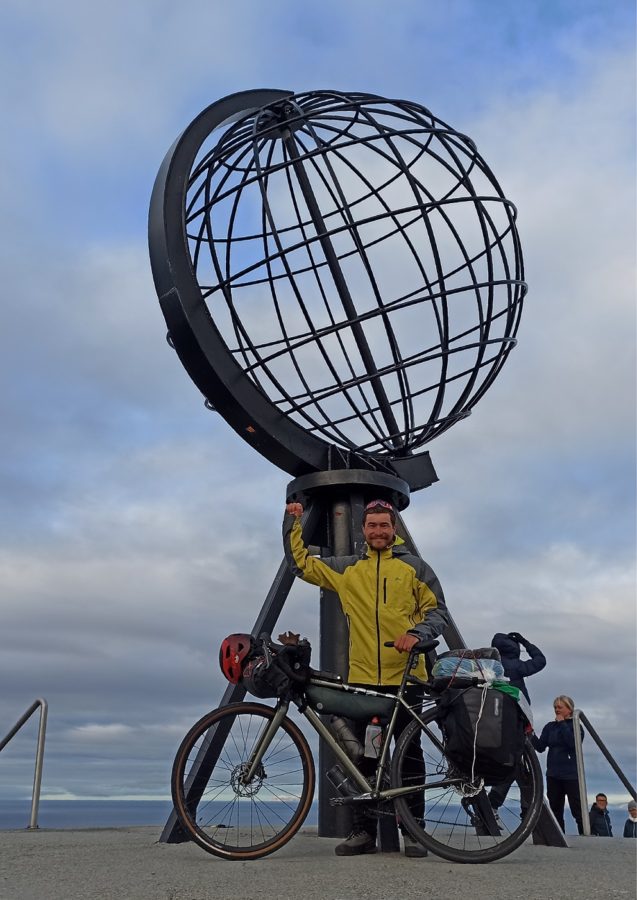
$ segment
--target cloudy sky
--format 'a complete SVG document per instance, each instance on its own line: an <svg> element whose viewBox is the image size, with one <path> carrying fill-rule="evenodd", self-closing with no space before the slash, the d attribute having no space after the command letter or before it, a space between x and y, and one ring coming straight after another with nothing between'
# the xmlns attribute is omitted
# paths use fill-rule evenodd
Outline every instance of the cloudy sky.
<svg viewBox="0 0 637 900"><path fill-rule="evenodd" d="M252 88L360 90L419 102L473 140L518 210L529 292L516 347L500 377L469 418L428 446L441 481L414 496L404 519L421 552L440 577L455 621L470 646L488 645L494 631L519 630L544 650L549 666L529 683L538 724L549 720L554 695L571 694L635 783L635 34L633 0L497 0L296 3L291 0L169 3L159 0L102 4L5 0L0 13L2 120L0 197L3 312L0 479L0 737L37 696L50 703L42 797L167 797L173 752L192 721L217 704L225 688L216 661L219 642L230 631L250 629L281 560L279 521L289 476L256 455L204 402L169 346L149 267L146 231L150 193L159 165L174 139L203 108L226 94ZM1 753L0 798L31 796L35 720ZM317 641L317 595L298 584L279 623ZM589 786L622 798L626 792L588 740Z"/></svg>

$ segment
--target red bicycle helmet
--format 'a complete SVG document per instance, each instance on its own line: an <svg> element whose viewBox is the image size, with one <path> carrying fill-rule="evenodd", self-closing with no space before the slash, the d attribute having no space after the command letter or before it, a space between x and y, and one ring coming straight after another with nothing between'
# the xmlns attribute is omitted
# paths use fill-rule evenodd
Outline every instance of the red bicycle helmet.
<svg viewBox="0 0 637 900"><path fill-rule="evenodd" d="M222 642L219 653L219 661L222 672L228 681L234 684L238 683L241 677L245 659L254 648L254 640L251 634L236 633L228 636Z"/></svg>

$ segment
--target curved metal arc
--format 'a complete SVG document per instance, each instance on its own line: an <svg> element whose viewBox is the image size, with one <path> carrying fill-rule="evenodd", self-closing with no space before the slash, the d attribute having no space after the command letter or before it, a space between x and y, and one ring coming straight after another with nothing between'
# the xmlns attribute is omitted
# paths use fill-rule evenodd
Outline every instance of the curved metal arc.
<svg viewBox="0 0 637 900"><path fill-rule="evenodd" d="M515 209L514 204L507 200L496 196L475 196L477 197L449 198L443 202L437 201L406 206L387 214L389 218L413 211L420 213L404 225L364 244L365 249L375 245L398 233L402 228L413 224L418 221L421 215L454 203L461 204L481 202L495 202ZM246 275L263 267L265 260L261 260L234 273L231 280L234 282ZM358 226L371 224L383 218L380 213L359 220ZM286 246L284 253L289 254L306 246L305 240ZM487 249L492 249L502 240L491 243L470 259L471 263L479 260L485 253ZM330 230L331 235L336 235L351 231L351 226L345 224ZM221 289L224 283L214 286L201 286L204 294L208 296ZM242 282L241 287L262 283L267 279L263 278L247 282ZM233 239L237 241L253 240L261 235L247 235ZM451 277L467 267L463 265L447 273L444 277ZM356 254L356 249L339 255L339 261ZM267 259L271 262L281 258L281 252L269 254ZM319 243L319 235L308 237L307 243ZM214 242L220 244L228 242L228 238L216 238ZM287 231L298 230L296 226L277 231L281 234ZM500 239L505 238L512 228L508 227L501 235ZM310 270L304 268L296 271L296 274L301 274ZM326 261L317 264L317 268L328 265ZM430 285L436 285L438 281L432 281ZM276 278L285 278L283 274Z"/></svg>
<svg viewBox="0 0 637 900"><path fill-rule="evenodd" d="M310 336L311 341L317 344L324 362L337 382L338 375L330 357L321 341L317 339L317 334L299 288L296 283L293 272L288 262L288 254L291 248L284 248L271 212L267 194L267 183L270 173L269 168L267 173L261 169L259 155L255 153L254 157L262 199L262 210L270 225L270 233L279 251L278 255L287 275L288 283L291 287L297 302L311 331ZM280 328L286 342L287 354L291 359L298 376L310 395L311 391L304 377L287 341L286 330L281 317L279 316ZM269 369L265 362L261 360L259 366L268 376L283 396L287 394ZM319 423L315 421L300 409L296 409L300 415L304 416L312 427L323 430ZM343 443L352 450L356 450L353 442L342 434ZM285 137L283 137L282 144L284 151L289 150ZM309 242L306 240L299 243L299 248L308 246ZM266 253L266 264L269 271L270 259ZM353 410L357 409L347 397ZM285 171L289 178L289 166ZM296 196L291 187L292 197ZM278 302L274 302L278 312Z"/></svg>
<svg viewBox="0 0 637 900"><path fill-rule="evenodd" d="M349 205L338 185L338 181L329 162L325 159L325 165L332 178L334 188L317 165L311 160L317 175L325 187L337 208L333 214L345 220L345 230L350 236L355 245L354 250L347 254L337 254L340 263L345 256L356 254L361 258L376 296L378 296L375 280L367 259L364 244L358 235L357 226L349 213ZM376 416L376 412L385 417L385 410L379 405L373 408L359 384L358 395L375 429L373 430L356 406L346 390L342 393L351 407L358 415L364 427L376 438L382 433L383 428ZM336 322L326 298L326 306L336 339L341 349L352 379L356 379L355 371L347 353L341 335L343 325ZM397 443L404 445L406 438L406 429L402 429L394 440L394 433L390 433L388 443L395 447ZM312 138L319 146L323 146L318 136L312 133ZM318 281L322 288L317 265L315 269ZM330 237L337 232L332 226L329 231ZM331 148L336 155L340 156L337 149ZM325 334L316 338L320 343ZM341 382L340 378L336 375L336 381ZM307 155L306 148L302 145L305 154ZM372 390L375 382L371 382ZM389 410L393 404L389 402ZM358 315L356 321L361 321Z"/></svg>
<svg viewBox="0 0 637 900"><path fill-rule="evenodd" d="M350 206L337 178L328 156L324 155L323 162L332 182L336 196L328 185L328 190L335 200L340 216L345 222L357 253L362 263L371 287L378 311L381 317L390 349L395 363L395 373L399 384L404 427L400 429L391 408L394 404L386 395L382 381L378 382L383 391L384 398L388 403L387 407L382 407L375 386L376 382L372 381L371 385L379 402L379 410L385 421L386 426L390 429L389 442L396 447L405 446L408 442L408 435L413 423L413 408L410 404L408 386L405 374L399 366L400 354L395 335L388 316L385 312L375 274L359 231L360 225L353 218ZM372 191L371 195L385 207L390 216L396 221L382 200L378 191L374 191L370 183L355 168L351 167L356 174ZM317 146L324 149L324 145L315 127L308 123L309 133ZM333 151L337 157L349 165L349 161L342 156L340 146ZM326 185L329 184L317 165L316 172ZM374 369L378 368L374 360ZM396 431L390 431L393 425Z"/></svg>
<svg viewBox="0 0 637 900"><path fill-rule="evenodd" d="M356 321L357 311L343 273L328 230L319 207L292 133L289 133L283 140L292 161L299 184L319 238L337 292L343 305L346 314L350 320L350 326L364 365L370 377L370 385L376 397L385 423L392 433L400 432L382 382L376 375L376 364L364 333ZM397 444L397 449L401 446L401 442Z"/></svg>
<svg viewBox="0 0 637 900"><path fill-rule="evenodd" d="M335 329L333 333L341 351L343 359L351 377L355 377L355 370L346 350L340 329L336 328L336 322L322 281L319 275L319 268L327 262L320 263L315 259L310 235L306 234L305 225L302 221L295 192L293 191L289 168L287 174L290 193L301 233L307 241L307 252L311 263L310 270L314 275L326 314ZM313 324L305 303L300 295L299 302L304 316L310 329L309 335L319 348L325 362L335 381L340 382L340 377L324 344L321 336ZM328 425L331 430L330 441L336 434L344 446L356 449L350 438L338 428L333 419L328 419L323 410L319 407L325 421L322 429L317 422L310 419L312 425L325 434ZM363 389L358 387L358 398L379 431L380 425L375 418L374 412ZM282 332L286 334L286 344L290 358L297 369L299 368L292 344L282 323ZM348 393L344 392L344 398L352 411L352 417L360 417L360 411ZM303 376L301 381L305 386L308 394L313 393ZM376 435L364 419L364 424L371 435ZM298 276L300 274L297 270L294 274ZM274 294L274 282L271 286ZM297 335L293 340L299 340ZM302 410L296 409L302 414Z"/></svg>
<svg viewBox="0 0 637 900"><path fill-rule="evenodd" d="M216 402L214 404L221 413L227 418L227 416L224 410L224 404L219 402L215 395ZM345 444L349 444L350 450L355 450L353 442L347 440L346 436L341 435L341 439ZM309 420L309 423L315 430L316 428L321 429L320 423L316 422L313 420ZM231 300L227 298L226 299L229 305L231 312L231 316L233 313L236 322L236 314L234 311ZM203 208L210 207L210 194L208 193L205 204ZM180 344L179 340L175 340L175 336L173 334L173 340L179 353L180 348L179 344ZM185 360L181 359L184 362L192 377L193 373L187 366ZM241 329L242 333L247 340L245 329ZM223 283L223 279L221 276L220 278L222 290L224 286ZM212 245L212 237L213 236L209 235L209 240ZM217 272L218 278L221 274L218 267ZM203 171L202 167L199 169L200 175ZM332 438L332 435L327 434L328 438ZM237 427L232 422L229 424L233 424L233 427ZM281 386L279 386L279 390L281 390ZM263 365L260 362L259 365ZM241 341L238 342L241 344ZM197 378L194 379L197 381ZM236 187L234 190L236 191ZM272 227L274 228L274 224ZM268 377L272 377L271 375ZM324 431L324 425L323 428Z"/></svg>
<svg viewBox="0 0 637 900"><path fill-rule="evenodd" d="M311 333L305 333L296 337L294 343L289 346L291 350L297 349L313 341L315 336L319 338L329 335L349 326L349 322L345 321L316 330L315 335ZM385 307L393 311L427 302L430 298L407 295L404 299L400 298ZM376 317L379 313L376 308L359 315L358 321L363 322ZM419 353L401 360L401 364L406 361L423 355L442 346L438 344L423 349ZM472 327L454 336L449 343L454 343L475 331L478 326ZM266 362L286 354L286 350L280 348L265 357ZM451 289L446 292L447 296L464 293L469 289L465 286ZM508 285L507 281L494 280L495 286ZM493 318L499 318L508 311L504 310L498 313L494 314ZM392 368L385 367L378 370L381 374L386 373ZM473 286L477 288L487 287L488 283L484 282ZM508 341L513 338L506 336L495 340ZM442 291L432 295L436 298L444 296ZM270 342L268 346L272 346L281 342ZM520 282L520 288L524 283Z"/></svg>
<svg viewBox="0 0 637 900"><path fill-rule="evenodd" d="M172 145L159 170L152 193L149 220L149 244L152 272L160 302L176 350L190 377L234 429L274 463L293 475L325 468L329 446L280 414L251 380L243 375L241 369L228 351L203 301L193 270L183 223L186 180L183 173L189 171L202 143L211 131L236 116L290 96L292 92L263 90L242 92L223 99L204 110Z"/></svg>

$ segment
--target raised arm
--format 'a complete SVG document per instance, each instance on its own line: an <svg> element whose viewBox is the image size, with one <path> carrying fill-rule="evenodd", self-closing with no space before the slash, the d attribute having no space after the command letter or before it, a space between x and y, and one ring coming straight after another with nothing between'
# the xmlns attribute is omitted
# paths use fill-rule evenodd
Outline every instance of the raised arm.
<svg viewBox="0 0 637 900"><path fill-rule="evenodd" d="M282 531L285 557L288 566L295 576L309 583L337 592L342 575L338 567L339 558L332 558L324 560L310 555L304 542L301 525L301 519L303 512L302 504L295 502L286 505Z"/></svg>

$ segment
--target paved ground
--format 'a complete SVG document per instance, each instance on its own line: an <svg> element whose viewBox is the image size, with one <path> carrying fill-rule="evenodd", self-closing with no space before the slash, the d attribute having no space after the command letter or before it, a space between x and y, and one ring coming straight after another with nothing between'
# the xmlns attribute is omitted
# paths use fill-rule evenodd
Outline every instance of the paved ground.
<svg viewBox="0 0 637 900"><path fill-rule="evenodd" d="M435 900L612 900L635 900L637 840L569 837L569 849L535 846L529 842L504 860L486 865L456 865L431 856L426 859L410 860L399 854L381 854L345 859L333 856L335 840L316 837L316 829L305 829L280 851L257 862L231 863L212 857L192 844L159 844L160 827L139 827L124 829L0 831L0 900L231 900L270 898L277 900L385 900L419 898Z"/></svg>

